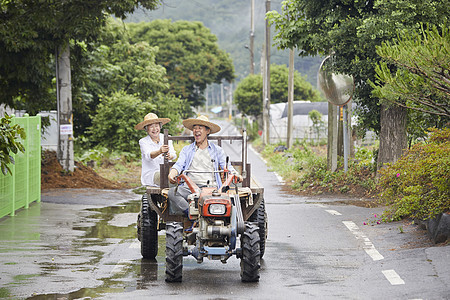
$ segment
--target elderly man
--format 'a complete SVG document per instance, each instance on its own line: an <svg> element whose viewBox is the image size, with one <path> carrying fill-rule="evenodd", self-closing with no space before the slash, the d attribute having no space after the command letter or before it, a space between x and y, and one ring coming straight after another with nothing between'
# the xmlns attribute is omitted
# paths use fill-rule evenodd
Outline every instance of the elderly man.
<svg viewBox="0 0 450 300"><path fill-rule="evenodd" d="M176 176L185 170L198 171L211 171L211 173L198 173L192 172L187 175L200 187L211 186L221 187L222 183L219 173L213 173L213 171L218 171L220 167L223 170L226 164L226 156L224 150L219 146L208 141L208 135L216 133L221 130L220 126L209 121L208 117L202 115L194 119L188 119L183 121L183 125L188 129L192 130L194 138L194 142L184 147L179 154L179 158L169 172L168 178L171 183L176 183ZM170 214L182 214L188 217L188 206L187 197L191 192L187 185L183 184L176 188L177 192L175 195L175 188L170 188L169 192L170 210ZM236 170L229 164L228 168L233 174L237 174ZM242 182L242 176L238 175L238 181Z"/></svg>

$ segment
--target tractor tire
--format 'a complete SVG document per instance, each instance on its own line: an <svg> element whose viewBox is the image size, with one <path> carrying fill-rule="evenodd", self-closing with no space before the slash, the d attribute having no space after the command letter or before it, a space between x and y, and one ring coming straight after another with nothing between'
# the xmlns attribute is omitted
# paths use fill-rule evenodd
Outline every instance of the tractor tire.
<svg viewBox="0 0 450 300"><path fill-rule="evenodd" d="M265 248L268 232L268 222L267 213L265 210L265 203L264 198L263 198L257 210L255 210L248 220L248 221L257 223L257 224L259 228L258 232L260 237L260 258L263 258L265 252Z"/></svg>
<svg viewBox="0 0 450 300"><path fill-rule="evenodd" d="M182 282L183 255L183 227L181 223L175 222L167 223L166 232L166 282Z"/></svg>
<svg viewBox="0 0 450 300"><path fill-rule="evenodd" d="M148 259L155 259L157 255L158 250L158 246L157 213L150 208L146 194L143 195L142 202L141 212L138 216L138 238L141 243L141 254L143 258Z"/></svg>
<svg viewBox="0 0 450 300"><path fill-rule="evenodd" d="M245 222L245 230L241 237L241 241L242 255L240 264L241 266L241 280L244 282L255 282L259 281L260 275L259 276L260 262L260 240L258 231L258 227L253 223Z"/></svg>

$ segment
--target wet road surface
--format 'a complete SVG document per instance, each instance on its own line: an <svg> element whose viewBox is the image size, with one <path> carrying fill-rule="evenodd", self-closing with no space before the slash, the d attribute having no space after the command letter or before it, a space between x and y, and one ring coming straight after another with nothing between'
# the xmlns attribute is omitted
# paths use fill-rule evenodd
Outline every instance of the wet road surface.
<svg viewBox="0 0 450 300"><path fill-rule="evenodd" d="M141 259L140 245L136 238L136 217L139 210L140 196L129 191L67 190L48 191L42 195L43 202L31 205L29 209L19 211L16 216L0 218L0 297L19 299L145 299L149 298L220 299L446 299L450 293L450 246L431 247L421 231L413 224L395 223L366 226L362 223L375 220L374 214L380 215L382 208L366 208L341 204L348 199L307 198L284 194L276 176L254 152L248 151L253 174L265 188L265 198L269 221L269 232L265 255L261 263L260 283L241 283L239 260L232 256L226 264L207 260L200 265L191 257L184 257L183 283L169 284L164 281L165 245L164 231L160 232L158 257L155 261ZM231 155L240 148L233 143L232 147L224 145L225 151ZM224 124L225 134L232 134L234 129Z"/></svg>

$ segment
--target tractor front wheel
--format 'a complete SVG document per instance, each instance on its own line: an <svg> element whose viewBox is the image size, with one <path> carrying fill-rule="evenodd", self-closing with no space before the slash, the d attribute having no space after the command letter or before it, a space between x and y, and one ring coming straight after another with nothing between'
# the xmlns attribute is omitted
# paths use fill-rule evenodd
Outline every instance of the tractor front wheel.
<svg viewBox="0 0 450 300"><path fill-rule="evenodd" d="M166 230L166 282L182 282L183 255L183 227L181 223L175 222L167 223Z"/></svg>
<svg viewBox="0 0 450 300"><path fill-rule="evenodd" d="M145 193L142 199L141 213L138 216L138 238L141 243L141 254L143 258L148 259L155 259L157 255L158 250L158 246L157 213L150 208L149 201Z"/></svg>
<svg viewBox="0 0 450 300"><path fill-rule="evenodd" d="M252 223L246 222L245 225L245 232L241 236L241 240L242 256L240 266L241 264L241 280L244 282L255 282L259 281L260 275L259 276L260 262L260 238L258 230L258 226Z"/></svg>

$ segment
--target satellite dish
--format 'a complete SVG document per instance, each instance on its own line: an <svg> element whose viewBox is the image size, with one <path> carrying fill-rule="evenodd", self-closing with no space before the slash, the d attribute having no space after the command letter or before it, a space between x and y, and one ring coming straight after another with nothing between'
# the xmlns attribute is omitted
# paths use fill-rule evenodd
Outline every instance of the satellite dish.
<svg viewBox="0 0 450 300"><path fill-rule="evenodd" d="M348 75L342 74L335 74L330 71L331 67L331 61L330 56L327 56L322 62L318 72L318 76L319 86L324 93L327 100L331 103L335 105L342 106L348 103L352 98L354 92L355 86L354 82L353 77Z"/></svg>

